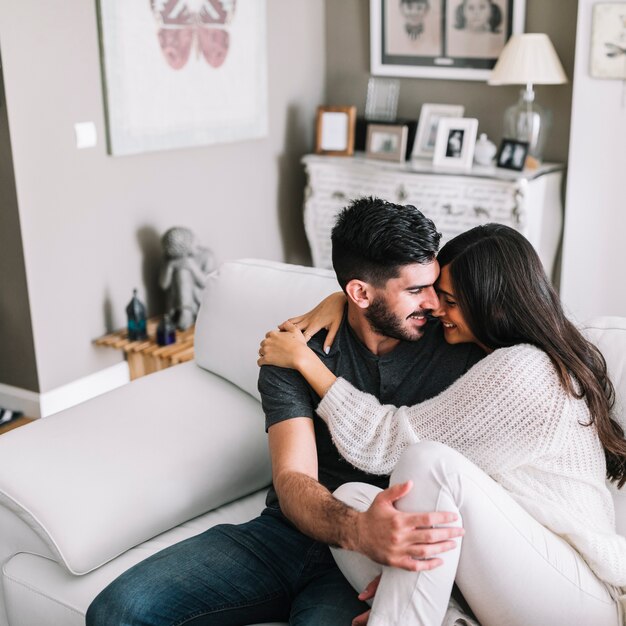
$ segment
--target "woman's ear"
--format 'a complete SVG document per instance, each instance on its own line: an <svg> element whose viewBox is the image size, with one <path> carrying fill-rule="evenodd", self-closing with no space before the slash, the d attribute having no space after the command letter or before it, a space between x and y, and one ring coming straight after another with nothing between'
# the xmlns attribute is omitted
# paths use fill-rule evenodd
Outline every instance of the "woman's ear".
<svg viewBox="0 0 626 626"><path fill-rule="evenodd" d="M345 291L348 299L359 307L364 309L370 306L372 299L372 288L370 284L360 280L354 279L346 283Z"/></svg>

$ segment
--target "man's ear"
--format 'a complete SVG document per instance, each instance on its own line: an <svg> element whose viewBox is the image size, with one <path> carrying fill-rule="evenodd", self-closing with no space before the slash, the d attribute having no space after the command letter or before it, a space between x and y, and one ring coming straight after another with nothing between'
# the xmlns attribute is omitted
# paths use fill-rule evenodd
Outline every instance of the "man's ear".
<svg viewBox="0 0 626 626"><path fill-rule="evenodd" d="M373 287L368 283L357 279L353 279L346 284L345 291L348 298L350 300L360 308L364 309L369 307L372 301L373 295Z"/></svg>

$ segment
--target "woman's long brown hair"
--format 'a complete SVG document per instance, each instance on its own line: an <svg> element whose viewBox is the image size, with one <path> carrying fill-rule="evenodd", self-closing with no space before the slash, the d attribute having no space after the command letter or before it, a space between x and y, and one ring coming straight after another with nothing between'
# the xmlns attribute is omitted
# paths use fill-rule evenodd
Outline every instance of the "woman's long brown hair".
<svg viewBox="0 0 626 626"><path fill-rule="evenodd" d="M610 415L615 399L614 388L609 378L605 359L597 347L587 340L565 315L559 298L548 280L538 255L528 240L512 228L497 223L473 228L449 241L440 251L438 260L441 267L448 266L456 300L470 329L479 342L492 349L524 343L535 345L547 354L556 368L562 385L571 396L584 399L590 411L591 419L588 426L594 425L606 456L607 477L621 488L626 481L626 442L623 429Z"/></svg>

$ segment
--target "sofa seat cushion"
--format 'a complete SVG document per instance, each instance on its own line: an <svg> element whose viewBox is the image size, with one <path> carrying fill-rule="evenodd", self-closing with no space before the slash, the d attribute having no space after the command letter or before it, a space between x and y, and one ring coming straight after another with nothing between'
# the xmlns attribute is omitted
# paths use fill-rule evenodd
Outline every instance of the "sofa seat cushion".
<svg viewBox="0 0 626 626"><path fill-rule="evenodd" d="M44 623L49 626L84 626L85 613L95 596L114 579L132 566L166 547L200 533L217 524L224 523L242 523L259 514L264 505L265 489L196 518L147 541L128 551L94 571L83 576L74 576L53 560L40 556L23 553L15 555L3 568L2 582L5 592L6 606L11 626L31 626Z"/></svg>
<svg viewBox="0 0 626 626"><path fill-rule="evenodd" d="M0 503L15 513L37 533L49 548L44 555L64 565L70 573L85 574L135 546L186 521L270 484L271 472L261 404L224 379L203 370L191 362L143 378L55 416L39 420L0 437Z"/></svg>

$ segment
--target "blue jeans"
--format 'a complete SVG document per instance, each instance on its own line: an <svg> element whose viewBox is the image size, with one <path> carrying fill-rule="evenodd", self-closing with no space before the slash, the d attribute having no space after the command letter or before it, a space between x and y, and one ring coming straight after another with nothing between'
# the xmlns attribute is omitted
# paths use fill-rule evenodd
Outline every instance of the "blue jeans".
<svg viewBox="0 0 626 626"><path fill-rule="evenodd" d="M87 611L86 626L167 626L194 625L242 626L269 621L285 621L298 626L349 626L353 618L370 607L356 599L357 595L338 569L327 546L311 539L297 530L277 512L267 508L260 516L245 524L216 526L201 534L169 547L133 567L116 579L95 598Z"/></svg>

